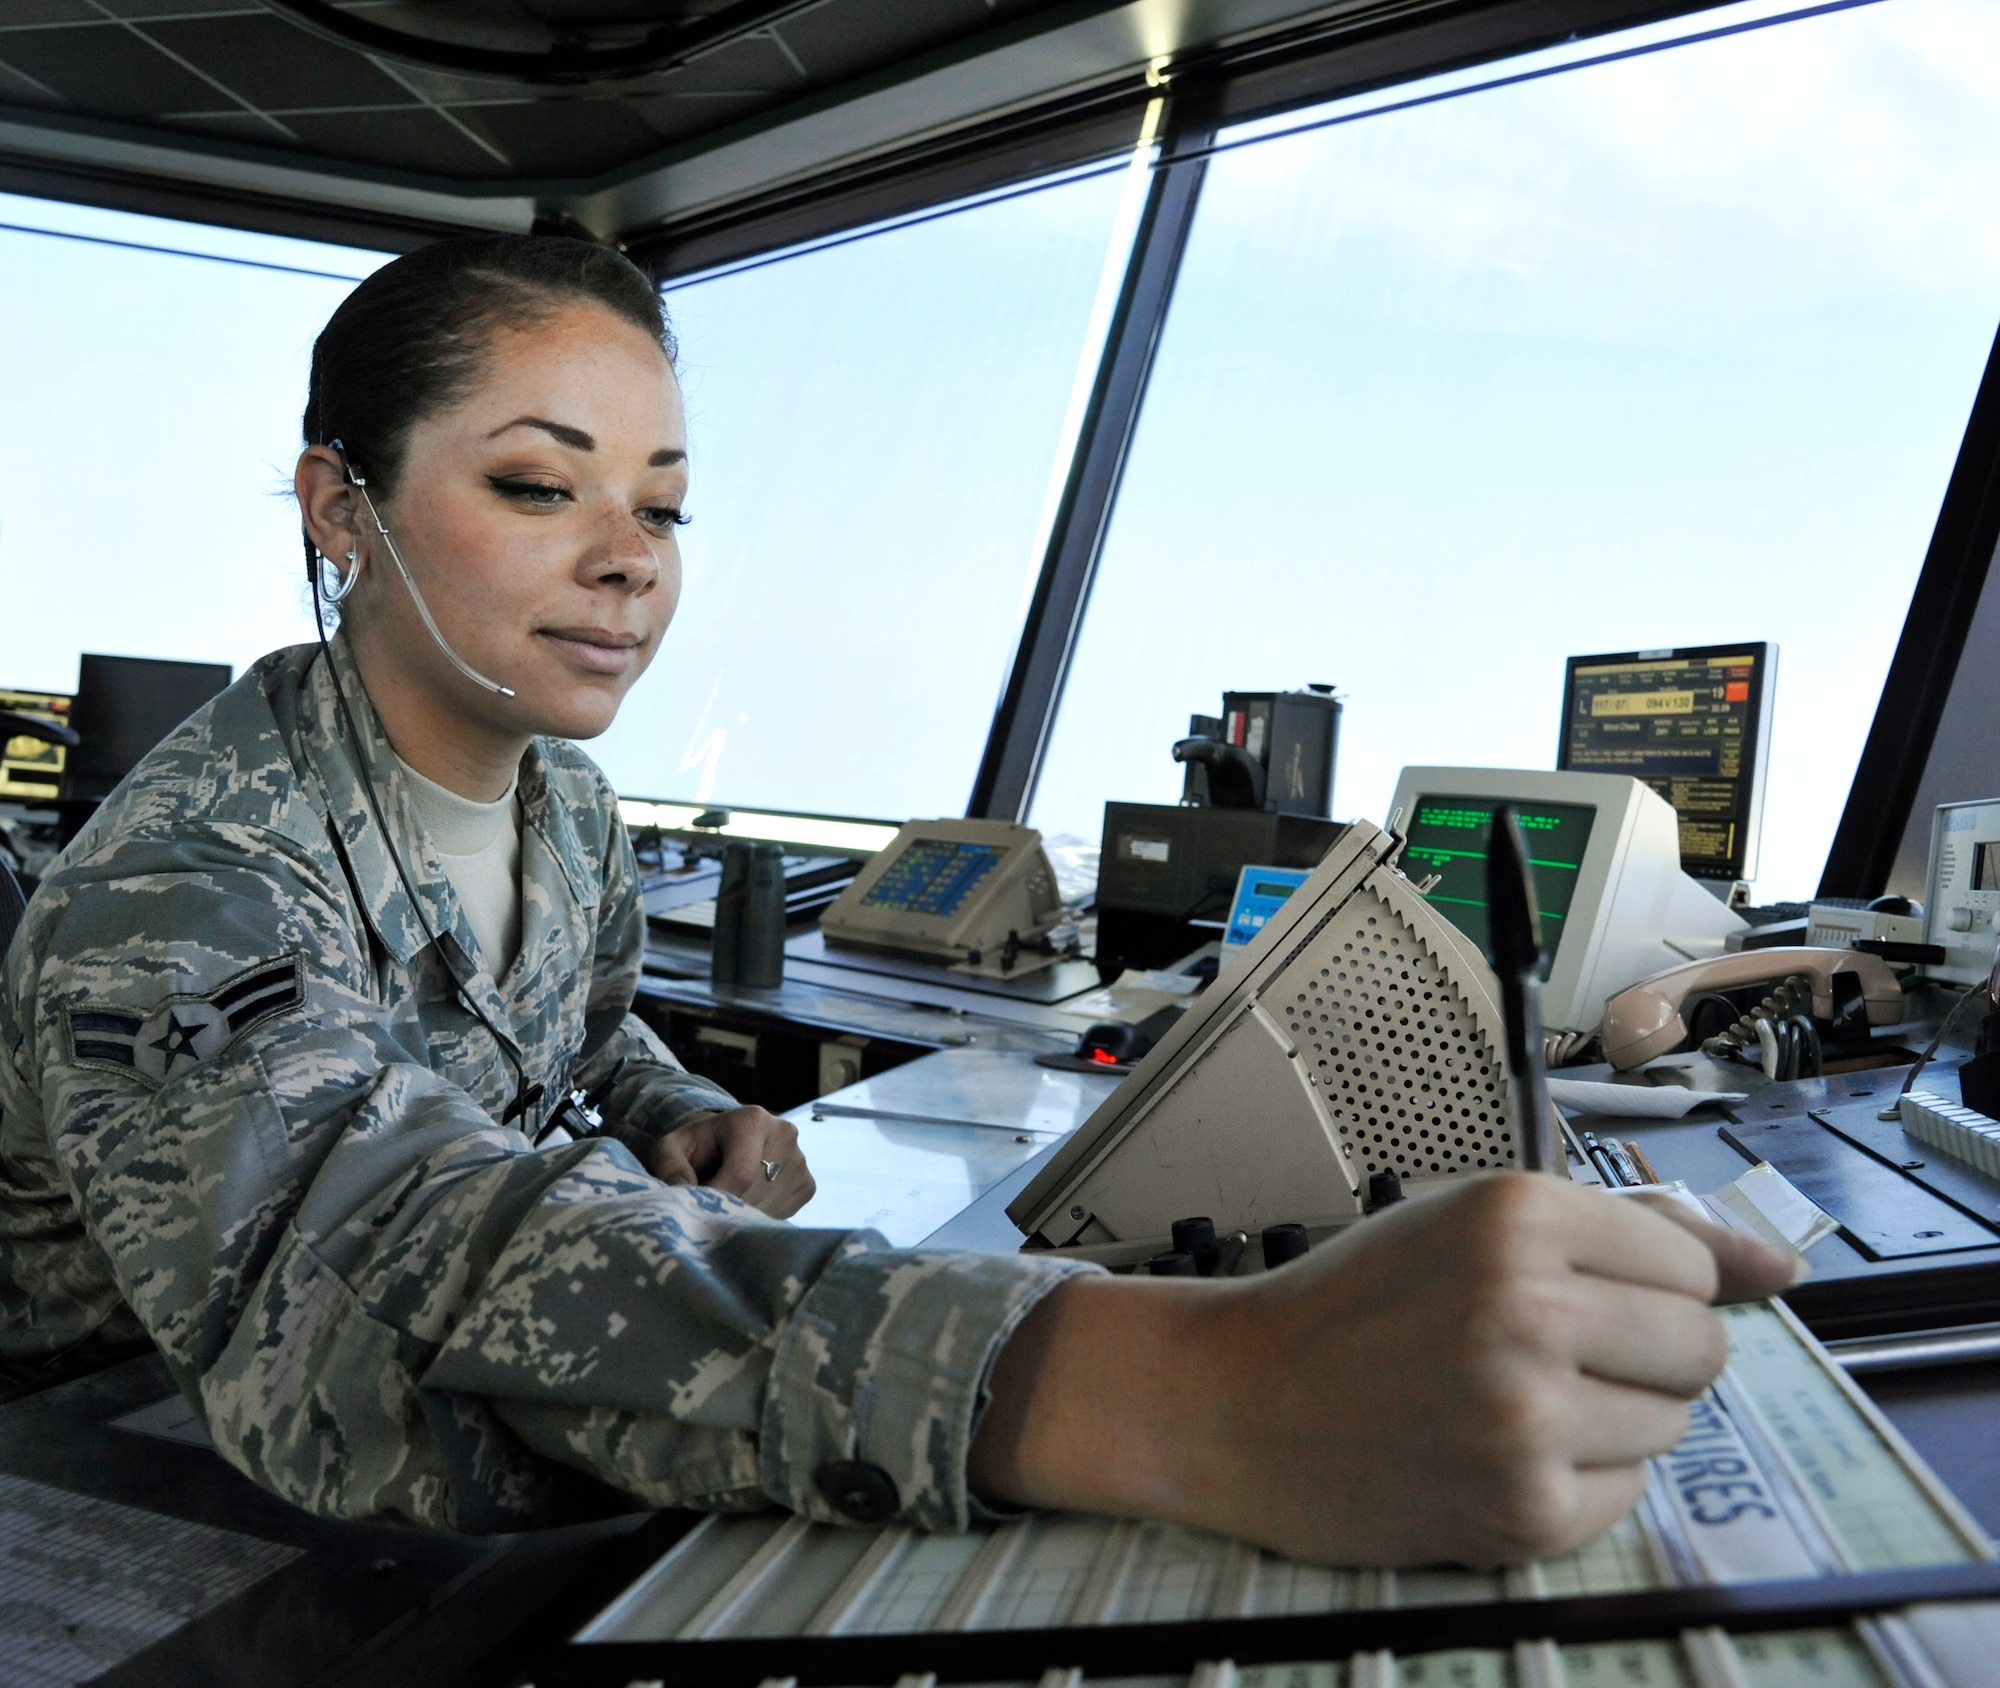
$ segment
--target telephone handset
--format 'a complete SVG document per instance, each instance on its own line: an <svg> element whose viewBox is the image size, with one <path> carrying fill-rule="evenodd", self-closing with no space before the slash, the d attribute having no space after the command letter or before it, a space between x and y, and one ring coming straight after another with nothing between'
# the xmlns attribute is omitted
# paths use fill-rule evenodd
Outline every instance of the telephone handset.
<svg viewBox="0 0 2000 1688"><path fill-rule="evenodd" d="M1666 970L1627 989L1607 1001L1600 1034L1606 1058L1616 1068L1629 1071L1679 1047L1689 1035L1682 1011L1689 999L1705 993L1739 991L1765 983L1782 988L1789 980L1802 979L1810 986L1812 1016L1824 1022L1836 1017L1836 978L1851 975L1858 983L1870 1026L1895 1025L1903 1016L1903 996L1892 970L1881 957L1852 951L1802 947L1772 947L1691 962Z"/></svg>

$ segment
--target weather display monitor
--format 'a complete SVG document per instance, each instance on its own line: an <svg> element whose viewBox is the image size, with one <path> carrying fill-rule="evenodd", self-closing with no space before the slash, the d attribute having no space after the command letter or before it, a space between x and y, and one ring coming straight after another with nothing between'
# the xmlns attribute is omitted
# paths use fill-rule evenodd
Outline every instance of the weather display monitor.
<svg viewBox="0 0 2000 1688"><path fill-rule="evenodd" d="M1008 854L1008 847L920 837L911 840L861 900L864 907L944 917L954 916Z"/></svg>
<svg viewBox="0 0 2000 1688"><path fill-rule="evenodd" d="M66 763L66 748L27 734L10 734L0 728L0 798L27 800L59 797ZM56 725L68 725L72 701L70 695L20 691L0 688L0 710Z"/></svg>
<svg viewBox="0 0 2000 1688"><path fill-rule="evenodd" d="M1731 880L1754 877L1776 647L1766 643L1744 644L1569 658L1558 769L1565 771L1620 774L1639 778L1673 806L1677 817L1682 869L1701 878Z"/></svg>
<svg viewBox="0 0 2000 1688"><path fill-rule="evenodd" d="M1493 798L1422 794L1416 800L1403 860L1404 872L1421 883L1436 876L1424 896L1484 953L1490 953L1486 868L1493 818L1499 802ZM1594 805L1518 802L1513 809L1526 842L1542 929L1541 979L1547 981L1569 916L1596 815Z"/></svg>

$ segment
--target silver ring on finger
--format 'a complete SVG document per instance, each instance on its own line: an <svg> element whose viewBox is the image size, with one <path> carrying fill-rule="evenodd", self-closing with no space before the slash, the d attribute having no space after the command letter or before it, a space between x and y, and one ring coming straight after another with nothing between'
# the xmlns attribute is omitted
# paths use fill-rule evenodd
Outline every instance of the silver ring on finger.
<svg viewBox="0 0 2000 1688"><path fill-rule="evenodd" d="M770 1182L775 1182L779 1174L781 1163L767 1160L761 1162L766 1180Z"/></svg>

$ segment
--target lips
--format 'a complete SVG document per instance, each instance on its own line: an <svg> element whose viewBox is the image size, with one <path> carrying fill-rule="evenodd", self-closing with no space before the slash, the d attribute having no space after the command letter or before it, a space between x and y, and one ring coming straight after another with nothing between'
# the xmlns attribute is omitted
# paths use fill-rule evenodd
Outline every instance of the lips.
<svg viewBox="0 0 2000 1688"><path fill-rule="evenodd" d="M634 633L616 633L587 628L539 629L539 636L551 643L574 665L588 672L605 675L616 675L626 672L635 662L641 636Z"/></svg>

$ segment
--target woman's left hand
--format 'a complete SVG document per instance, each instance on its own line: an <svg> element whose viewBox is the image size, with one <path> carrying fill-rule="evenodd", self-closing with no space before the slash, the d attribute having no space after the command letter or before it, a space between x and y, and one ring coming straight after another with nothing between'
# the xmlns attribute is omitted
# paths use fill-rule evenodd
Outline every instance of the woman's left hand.
<svg viewBox="0 0 2000 1688"><path fill-rule="evenodd" d="M796 1126L755 1105L691 1115L654 1145L647 1164L653 1175L672 1185L702 1184L732 1193L774 1217L789 1218L811 1199L817 1189L800 1148Z"/></svg>

